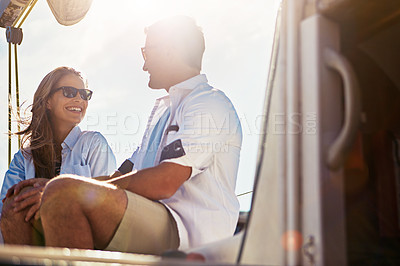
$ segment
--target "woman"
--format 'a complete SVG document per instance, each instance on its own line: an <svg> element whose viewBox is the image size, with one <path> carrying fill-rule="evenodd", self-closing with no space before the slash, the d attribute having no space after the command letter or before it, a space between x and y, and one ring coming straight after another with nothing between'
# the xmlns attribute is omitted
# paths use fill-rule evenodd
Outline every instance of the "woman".
<svg viewBox="0 0 400 266"><path fill-rule="evenodd" d="M52 71L44 77L35 93L32 108L32 116L29 126L17 134L22 135L22 148L16 153L4 178L1 194L4 204L0 203L2 214L0 224L5 243L16 244L33 244L32 225L36 228L39 212L41 193L46 183L52 178L61 174L74 174L82 176L93 177L108 175L114 171L116 165L115 158L105 139L99 132L89 131L81 131L78 125L84 117L92 92L86 87L80 72L68 67L59 67Z"/></svg>

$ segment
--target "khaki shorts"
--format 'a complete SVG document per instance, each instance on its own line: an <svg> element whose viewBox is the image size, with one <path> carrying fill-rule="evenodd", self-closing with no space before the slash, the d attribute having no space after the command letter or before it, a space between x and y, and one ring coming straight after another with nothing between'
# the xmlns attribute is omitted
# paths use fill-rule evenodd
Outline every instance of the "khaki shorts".
<svg viewBox="0 0 400 266"><path fill-rule="evenodd" d="M137 253L160 255L167 250L177 249L179 245L179 237L175 220L165 206L158 202L152 201L129 191L125 191L128 199L127 208L119 226L107 248L104 250Z"/></svg>

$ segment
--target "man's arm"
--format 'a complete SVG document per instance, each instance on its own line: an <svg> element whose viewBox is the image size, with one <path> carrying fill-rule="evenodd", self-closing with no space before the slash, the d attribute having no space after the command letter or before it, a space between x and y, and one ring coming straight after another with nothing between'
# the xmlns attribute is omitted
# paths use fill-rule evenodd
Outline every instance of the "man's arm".
<svg viewBox="0 0 400 266"><path fill-rule="evenodd" d="M191 175L191 167L181 165L167 162L166 163L162 163L154 167L144 169L137 172L133 172L105 181L115 185L120 188L125 189L152 200L158 200L170 198Z"/></svg>
<svg viewBox="0 0 400 266"><path fill-rule="evenodd" d="M114 173L113 173L109 176L101 176L91 178L99 181L104 181L109 180L113 178L118 177L122 175L122 173L117 170L115 170Z"/></svg>

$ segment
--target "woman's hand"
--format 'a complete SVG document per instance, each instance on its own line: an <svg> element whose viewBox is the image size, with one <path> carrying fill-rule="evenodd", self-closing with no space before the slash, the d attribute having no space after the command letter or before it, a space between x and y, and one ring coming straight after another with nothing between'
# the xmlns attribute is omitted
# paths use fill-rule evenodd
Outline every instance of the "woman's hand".
<svg viewBox="0 0 400 266"><path fill-rule="evenodd" d="M14 185L8 189L7 193L6 194L5 198L2 199L3 204L4 203L6 199L12 196L13 194L14 196L14 190L17 185L16 183L15 185Z"/></svg>
<svg viewBox="0 0 400 266"><path fill-rule="evenodd" d="M13 189L14 195L18 195L14 199L14 211L17 212L21 211L26 208L30 207L26 215L25 220L27 222L36 214L39 209L43 190L49 179L43 178L34 178L32 179L24 180L18 183Z"/></svg>

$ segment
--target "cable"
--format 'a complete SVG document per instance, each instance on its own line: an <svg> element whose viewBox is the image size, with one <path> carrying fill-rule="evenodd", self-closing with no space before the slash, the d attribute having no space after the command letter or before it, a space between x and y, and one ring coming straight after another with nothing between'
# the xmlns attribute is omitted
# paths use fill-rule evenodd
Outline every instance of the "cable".
<svg viewBox="0 0 400 266"><path fill-rule="evenodd" d="M9 69L8 84L9 89L8 94L8 163L10 166L11 160L11 105L11 95L12 91L11 86L11 43L9 43L9 56L8 65Z"/></svg>
<svg viewBox="0 0 400 266"><path fill-rule="evenodd" d="M28 3L28 4L24 6L22 10L19 14L17 18L15 20L11 26L14 27L15 27L18 22L22 16L23 16L25 11L29 6L30 3Z"/></svg>
<svg viewBox="0 0 400 266"><path fill-rule="evenodd" d="M251 193L254 191L249 191L242 193L235 196L240 197Z"/></svg>
<svg viewBox="0 0 400 266"><path fill-rule="evenodd" d="M37 0L31 0L23 9L11 26L7 26L6 33L7 41L9 44L9 57L8 68L9 72L8 83L9 90L8 95L8 163L10 166L11 160L11 141L12 123L11 119L12 109L12 77L11 73L12 69L11 50L11 44L14 44L15 75L16 83L16 94L15 92L16 99L17 117L20 118L19 82L18 67L17 44L20 45L22 41L23 37L23 33L21 27L24 22L30 13L37 2ZM21 146L21 139L19 135L18 140L18 148L22 147ZM17 129L20 132L20 125L18 122ZM17 27L14 26L18 23Z"/></svg>
<svg viewBox="0 0 400 266"><path fill-rule="evenodd" d="M22 20L17 27L18 28L20 28L26 19L27 17L30 13L37 2L37 0L32 0L34 1L30 1L32 2L26 6L29 6L29 8L25 15L24 16ZM25 7L24 12L26 8L27 7Z"/></svg>
<svg viewBox="0 0 400 266"><path fill-rule="evenodd" d="M17 115L18 121L20 118L20 108L19 86L18 69L17 50L17 44L14 44L15 65L15 72L16 90L16 103ZM18 148L22 147L21 146L21 137L22 136L18 135ZM21 131L20 130L20 123L17 123L17 132Z"/></svg>

